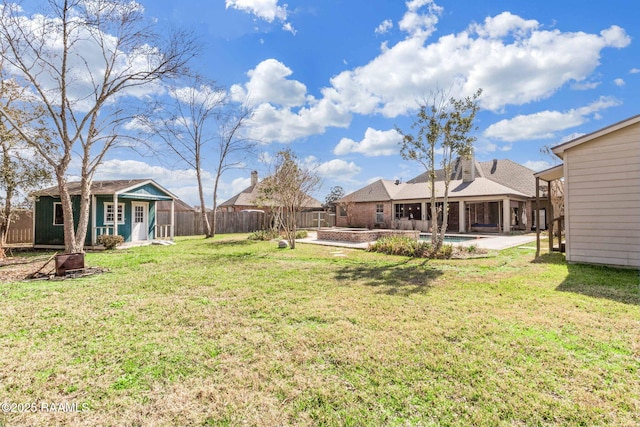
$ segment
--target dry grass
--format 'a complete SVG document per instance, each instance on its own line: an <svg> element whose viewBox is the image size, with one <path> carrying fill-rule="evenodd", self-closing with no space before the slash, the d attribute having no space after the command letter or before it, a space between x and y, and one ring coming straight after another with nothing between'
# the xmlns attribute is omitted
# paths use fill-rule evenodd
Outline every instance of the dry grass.
<svg viewBox="0 0 640 427"><path fill-rule="evenodd" d="M640 301L637 272L585 266L567 266L560 255L551 254L534 263L532 250L517 248L487 259L436 261L413 260L353 250L299 244L297 250L278 250L272 242L252 242L238 236L214 239L183 239L174 247L145 247L87 256L87 264L110 268L111 273L77 280L0 284L0 402L71 402L88 409L78 413L0 413L0 425L558 425L638 425L640 421Z"/></svg>

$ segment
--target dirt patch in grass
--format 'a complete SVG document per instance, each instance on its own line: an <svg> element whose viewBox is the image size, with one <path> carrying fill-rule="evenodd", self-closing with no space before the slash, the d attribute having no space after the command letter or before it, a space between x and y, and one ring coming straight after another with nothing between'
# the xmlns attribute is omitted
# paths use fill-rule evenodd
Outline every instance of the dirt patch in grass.
<svg viewBox="0 0 640 427"><path fill-rule="evenodd" d="M45 255L43 256L33 256L11 257L3 259L0 263L0 283L8 283L29 280L55 279L59 280L84 277L103 273L109 270L97 267L90 267L79 271L69 272L64 276L55 276L55 262L52 255Z"/></svg>

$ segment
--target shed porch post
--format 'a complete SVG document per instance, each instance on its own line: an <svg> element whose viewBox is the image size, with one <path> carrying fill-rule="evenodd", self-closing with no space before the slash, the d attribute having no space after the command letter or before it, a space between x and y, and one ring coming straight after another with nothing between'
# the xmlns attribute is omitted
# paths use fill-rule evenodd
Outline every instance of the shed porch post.
<svg viewBox="0 0 640 427"><path fill-rule="evenodd" d="M113 199L114 218L113 225L114 225L113 230L113 236L118 235L118 194L114 192ZM124 211L123 214L124 216Z"/></svg>

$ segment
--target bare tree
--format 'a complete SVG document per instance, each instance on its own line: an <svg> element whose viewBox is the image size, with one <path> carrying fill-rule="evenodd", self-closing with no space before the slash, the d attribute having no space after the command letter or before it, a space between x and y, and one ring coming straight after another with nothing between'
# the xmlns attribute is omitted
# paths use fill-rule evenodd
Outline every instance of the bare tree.
<svg viewBox="0 0 640 427"><path fill-rule="evenodd" d="M213 206L212 229L211 238L215 235L216 220L218 203L217 200L218 189L221 177L228 170L241 168L245 165L243 161L248 156L253 153L256 145L255 141L245 137L242 132L243 128L251 118L253 111L243 106L236 106L229 103L220 116L217 140L214 186L213 197Z"/></svg>
<svg viewBox="0 0 640 427"><path fill-rule="evenodd" d="M458 156L467 158L471 156L473 142L476 138L468 134L475 129L473 123L477 112L479 108L478 99L482 92L480 88L473 96L462 99L452 98L440 91L431 94L430 98L423 101L419 107L417 118L411 128L417 130L416 135L405 133L397 127L395 128L402 136L400 155L405 159L417 161L424 167L429 177L431 214L432 222L432 243L436 252L441 248L448 225L448 194L451 175L455 161ZM443 171L444 188L442 205L437 205L436 183L437 175L436 171L437 161L437 155L441 156L440 166ZM438 216L442 213L443 223L438 227Z"/></svg>
<svg viewBox="0 0 640 427"><path fill-rule="evenodd" d="M205 207L203 176L203 162L207 152L207 146L211 144L216 135L217 122L222 106L225 101L225 90L216 87L214 83L199 75L186 77L186 82L180 82L171 86L169 92L172 103L160 103L152 108L151 113L138 117L144 133L151 131L159 137L167 148L183 162L190 167L195 170L198 188L198 192L201 209L201 219L204 226L206 237L211 237L213 233Z"/></svg>
<svg viewBox="0 0 640 427"><path fill-rule="evenodd" d="M262 181L259 192L261 200L271 200L270 205L281 211L282 217L282 227L290 248L295 249L295 239L297 231L296 214L311 203L311 199L309 195L317 190L320 184L320 178L317 173L301 163L290 148L276 153L273 173Z"/></svg>
<svg viewBox="0 0 640 427"><path fill-rule="evenodd" d="M63 211L65 248L67 252L82 252L89 222L90 190L95 171L109 151L127 139L123 124L131 120L134 102L152 93L155 85L161 78L182 72L187 62L197 51L191 35L184 33L173 33L164 41L144 19L142 6L134 1L126 0L49 0L46 13L29 18L22 8L3 0L0 13L0 44L6 55L5 60L9 71L24 81L25 86L35 95L47 114L49 128L52 135L50 150L44 149L43 145L1 108L0 113L31 147L37 150L54 172L60 194ZM76 154L79 158L81 187L80 204L76 228L71 197L67 189L68 170Z"/></svg>
<svg viewBox="0 0 640 427"><path fill-rule="evenodd" d="M4 117L0 116L0 239L0 259L4 258L4 249L10 227L15 215L16 198L20 196L26 197L26 192L48 182L51 178L50 171L35 152L25 145L20 135L8 126ZM46 140L46 134L41 122L42 110L38 108L28 108L31 97L13 80L4 78L3 68L0 63L0 102L4 110L12 117L14 122L19 123L25 128L30 127L33 136L40 135L41 139Z"/></svg>

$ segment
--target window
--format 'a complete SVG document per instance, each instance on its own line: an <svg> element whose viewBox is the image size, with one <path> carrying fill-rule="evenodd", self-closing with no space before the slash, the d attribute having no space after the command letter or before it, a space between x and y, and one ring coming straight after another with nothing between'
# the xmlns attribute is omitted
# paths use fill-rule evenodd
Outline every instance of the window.
<svg viewBox="0 0 640 427"><path fill-rule="evenodd" d="M104 224L114 224L114 203L105 203L104 218ZM117 219L119 224L124 224L124 204L119 202L118 206Z"/></svg>
<svg viewBox="0 0 640 427"><path fill-rule="evenodd" d="M64 221L62 205L61 202L54 202L53 205L53 225L64 225Z"/></svg>
<svg viewBox="0 0 640 427"><path fill-rule="evenodd" d="M384 204L376 204L376 223L383 223L384 221Z"/></svg>
<svg viewBox="0 0 640 427"><path fill-rule="evenodd" d="M347 211L344 206L338 206L338 210L340 218L341 217L346 217L347 215Z"/></svg>
<svg viewBox="0 0 640 427"><path fill-rule="evenodd" d="M144 223L144 206L141 206L138 205L134 206L134 223L138 224L140 223Z"/></svg>

